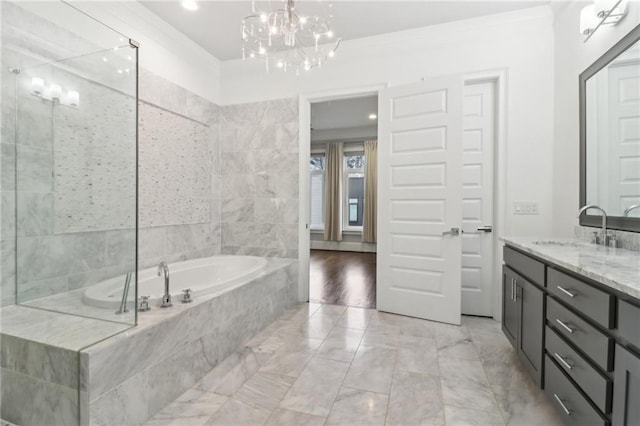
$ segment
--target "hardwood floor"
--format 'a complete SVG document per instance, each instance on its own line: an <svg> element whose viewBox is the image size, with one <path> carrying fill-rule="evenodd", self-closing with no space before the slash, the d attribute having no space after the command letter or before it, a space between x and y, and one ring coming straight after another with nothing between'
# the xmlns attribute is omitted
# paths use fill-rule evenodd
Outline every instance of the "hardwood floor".
<svg viewBox="0 0 640 426"><path fill-rule="evenodd" d="M311 250L310 257L310 301L315 302L367 308L375 308L376 304L376 253L370 253L316 250Z"/></svg>

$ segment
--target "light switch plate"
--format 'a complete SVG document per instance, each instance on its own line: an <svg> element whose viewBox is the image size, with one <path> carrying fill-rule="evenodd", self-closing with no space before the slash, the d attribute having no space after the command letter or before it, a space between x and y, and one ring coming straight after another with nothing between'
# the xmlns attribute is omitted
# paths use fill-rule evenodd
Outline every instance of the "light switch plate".
<svg viewBox="0 0 640 426"><path fill-rule="evenodd" d="M517 215L538 215L538 202L522 201L516 201L513 205L513 213Z"/></svg>

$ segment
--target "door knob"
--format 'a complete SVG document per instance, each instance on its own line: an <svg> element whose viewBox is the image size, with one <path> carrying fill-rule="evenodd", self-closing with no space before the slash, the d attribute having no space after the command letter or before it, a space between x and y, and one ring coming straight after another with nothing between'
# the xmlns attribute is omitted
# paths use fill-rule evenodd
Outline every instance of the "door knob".
<svg viewBox="0 0 640 426"><path fill-rule="evenodd" d="M446 231L442 232L442 235L450 235L455 236L460 235L460 228L456 227L453 227L449 230L451 231Z"/></svg>
<svg viewBox="0 0 640 426"><path fill-rule="evenodd" d="M477 231L461 231L465 234L476 234L491 233L492 231L492 226L490 225L484 225L486 226L481 226L477 228Z"/></svg>

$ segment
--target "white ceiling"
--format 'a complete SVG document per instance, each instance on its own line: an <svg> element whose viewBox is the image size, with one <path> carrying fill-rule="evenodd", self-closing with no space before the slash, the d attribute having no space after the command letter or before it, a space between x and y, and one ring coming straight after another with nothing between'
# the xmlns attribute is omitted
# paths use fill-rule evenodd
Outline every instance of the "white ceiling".
<svg viewBox="0 0 640 426"><path fill-rule="evenodd" d="M318 102L311 105L311 128L316 131L332 129L337 129L358 128L371 126L377 124L377 120L372 120L368 118L371 113L377 114L378 99L376 94L371 96Z"/></svg>
<svg viewBox="0 0 640 426"><path fill-rule="evenodd" d="M327 0L298 0L296 4L298 13L303 16L321 13L326 17L331 9L333 15L332 26L336 35L344 40L348 40L477 17L547 4L550 0L499 0L491 1L469 0L463 1L457 0L439 1L425 0L403 1L355 1L335 0L331 3ZM142 1L141 3L177 29L193 40L218 59L223 60L235 59L241 57L240 28L242 18L251 13L251 1L245 0L224 1L212 0L199 2L199 10L192 12L185 10L178 1ZM267 3L255 1L258 7ZM279 4L280 0L273 0L272 4Z"/></svg>

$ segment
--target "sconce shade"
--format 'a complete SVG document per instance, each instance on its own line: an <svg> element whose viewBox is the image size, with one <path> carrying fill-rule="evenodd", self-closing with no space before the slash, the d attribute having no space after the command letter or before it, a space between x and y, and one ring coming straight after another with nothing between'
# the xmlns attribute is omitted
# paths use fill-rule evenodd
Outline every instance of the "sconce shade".
<svg viewBox="0 0 640 426"><path fill-rule="evenodd" d="M619 0L596 0L594 1L595 11L595 15L600 18L604 17L614 6L617 2Z"/></svg>
<svg viewBox="0 0 640 426"><path fill-rule="evenodd" d="M67 104L70 106L74 107L78 107L79 105L79 94L77 91L73 90L69 90L67 94Z"/></svg>
<svg viewBox="0 0 640 426"><path fill-rule="evenodd" d="M33 94L41 97L44 91L44 80L41 78L37 77L33 77L32 80L32 92Z"/></svg>
<svg viewBox="0 0 640 426"><path fill-rule="evenodd" d="M598 24L598 19L595 12L595 5L588 5L581 10L580 15L580 33L584 35L588 35L595 29Z"/></svg>
<svg viewBox="0 0 640 426"><path fill-rule="evenodd" d="M49 88L49 93L51 100L56 101L60 101L62 94L62 89L60 85L55 84L51 84Z"/></svg>

